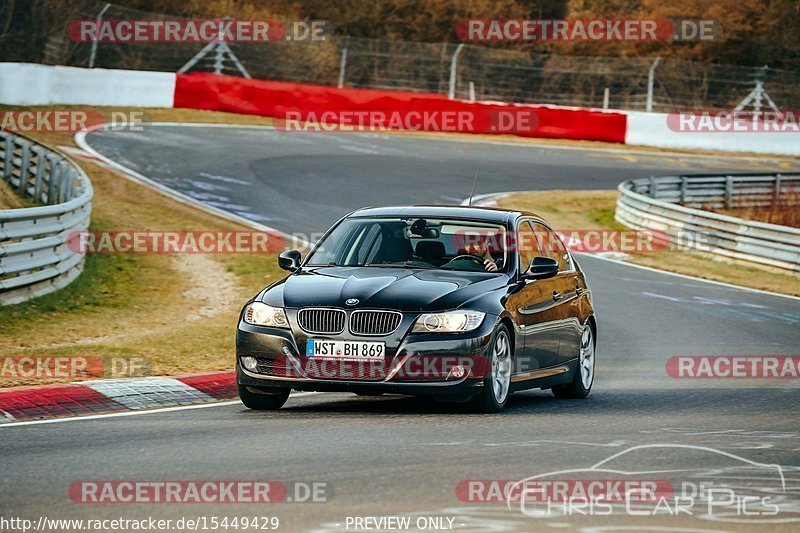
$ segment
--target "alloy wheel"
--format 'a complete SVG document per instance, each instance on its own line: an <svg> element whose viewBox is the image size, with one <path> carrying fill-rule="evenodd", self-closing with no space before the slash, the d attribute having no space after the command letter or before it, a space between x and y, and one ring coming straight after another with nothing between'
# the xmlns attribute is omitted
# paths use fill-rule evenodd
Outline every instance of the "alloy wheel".
<svg viewBox="0 0 800 533"><path fill-rule="evenodd" d="M584 388L588 390L592 385L594 374L594 344L592 336L592 329L588 325L584 330L581 339L579 362L579 370L581 373L581 378Z"/></svg>
<svg viewBox="0 0 800 533"><path fill-rule="evenodd" d="M496 337L492 352L491 367L491 379L494 396L498 404L502 404L505 400L510 388L511 376L511 353L509 339L505 331L500 331Z"/></svg>

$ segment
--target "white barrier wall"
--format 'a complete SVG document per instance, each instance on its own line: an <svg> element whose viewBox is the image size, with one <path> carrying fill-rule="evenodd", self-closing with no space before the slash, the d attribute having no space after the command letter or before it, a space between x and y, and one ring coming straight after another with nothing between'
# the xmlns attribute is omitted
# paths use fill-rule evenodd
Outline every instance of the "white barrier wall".
<svg viewBox="0 0 800 533"><path fill-rule="evenodd" d="M37 105L60 104L103 106L172 107L174 96L176 77L175 73L97 69L93 69L20 63L0 63L0 103L8 105Z"/></svg>
<svg viewBox="0 0 800 533"><path fill-rule="evenodd" d="M689 132L674 131L668 127L668 114L625 111L627 122L625 144L666 148L694 150L707 150L788 155L800 155L800 133L790 132Z"/></svg>

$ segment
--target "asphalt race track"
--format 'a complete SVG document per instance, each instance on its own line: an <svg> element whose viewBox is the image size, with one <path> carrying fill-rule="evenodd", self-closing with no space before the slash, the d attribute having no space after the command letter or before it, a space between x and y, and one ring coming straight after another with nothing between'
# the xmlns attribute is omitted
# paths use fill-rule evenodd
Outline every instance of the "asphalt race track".
<svg viewBox="0 0 800 533"><path fill-rule="evenodd" d="M98 132L88 135L88 143L102 154L154 180L198 200L290 233L323 231L338 218L360 207L392 204L457 203L469 196L477 169L480 174L475 194L503 191L542 189L615 189L621 181L635 177L681 172L770 171L800 168L800 161L773 161L681 156L615 151L593 151L547 147L539 148L508 143L480 143L463 140L450 141L439 138L336 133L286 133L267 128L147 126L144 132Z"/></svg>
<svg viewBox="0 0 800 533"><path fill-rule="evenodd" d="M279 516L282 531L346 529L347 517L395 515L449 517L460 531L564 530L605 531L748 531L760 526L795 532L800 520L800 390L797 379L678 379L667 376L664 363L673 355L800 355L800 301L712 284L580 256L593 290L599 322L598 370L592 395L585 401L557 400L547 391L533 391L513 396L505 413L490 416L469 414L460 406L400 397L363 398L345 394L302 394L291 398L283 410L273 413L252 412L235 402L206 408L1 428L2 464L0 509L4 515L78 517ZM270 129L158 126L139 132L99 132L88 135L88 143L101 154L191 197L290 233L321 232L346 212L361 206L416 203L456 203L468 195L476 168L482 169L477 193L535 189L609 189L628 178L675 172L769 171L798 166L781 160L758 160L442 140L404 136L280 133ZM725 481L747 494L779 503L780 512L746 515L734 507L693 506L688 514L616 512L608 516L585 516L578 511L529 517L519 507L462 501L455 491L461 480L512 480L569 469L587 469L623 451L612 461L616 480L633 475L686 482ZM284 503L268 506L77 505L66 496L72 481L87 480L258 479L328 484L328 503ZM597 472L581 472L572 479L597 479Z"/></svg>

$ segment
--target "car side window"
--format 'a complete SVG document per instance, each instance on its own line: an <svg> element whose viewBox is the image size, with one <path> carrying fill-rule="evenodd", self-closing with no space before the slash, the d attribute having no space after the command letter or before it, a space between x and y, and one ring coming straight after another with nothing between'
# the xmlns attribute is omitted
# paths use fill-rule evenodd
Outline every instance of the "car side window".
<svg viewBox="0 0 800 533"><path fill-rule="evenodd" d="M534 258L542 255L539 242L533 229L528 221L524 221L519 224L516 236L516 243L520 264L520 272L525 272Z"/></svg>
<svg viewBox="0 0 800 533"><path fill-rule="evenodd" d="M539 238L544 256L554 259L559 263L559 271L563 272L573 270L571 259L565 246L559 236L552 230L539 223L533 223L536 234Z"/></svg>

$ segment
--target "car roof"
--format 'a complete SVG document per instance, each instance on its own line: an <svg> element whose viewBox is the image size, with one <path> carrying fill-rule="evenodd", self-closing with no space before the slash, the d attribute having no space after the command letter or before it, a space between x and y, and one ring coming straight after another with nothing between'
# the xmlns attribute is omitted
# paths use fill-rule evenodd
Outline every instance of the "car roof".
<svg viewBox="0 0 800 533"><path fill-rule="evenodd" d="M528 212L494 207L461 206L445 205L415 205L412 206L371 207L360 209L350 214L348 218L354 217L358 218L375 217L403 217L438 218L457 218L484 221L494 223L507 223L512 222L521 216L538 216Z"/></svg>

